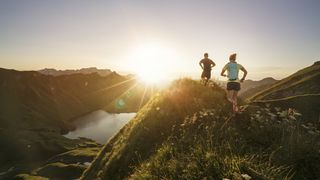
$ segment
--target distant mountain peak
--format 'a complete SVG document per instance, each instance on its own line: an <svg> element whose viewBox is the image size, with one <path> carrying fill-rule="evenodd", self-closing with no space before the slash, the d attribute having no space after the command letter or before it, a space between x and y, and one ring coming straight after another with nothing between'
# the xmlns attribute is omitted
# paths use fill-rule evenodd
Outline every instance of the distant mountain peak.
<svg viewBox="0 0 320 180"><path fill-rule="evenodd" d="M264 89L265 89L269 86L270 86L278 81L272 77L267 77L257 81L251 80L246 80L242 85L242 86L241 90L239 94L241 98L245 99Z"/></svg>
<svg viewBox="0 0 320 180"><path fill-rule="evenodd" d="M320 61L315 61L317 62L314 62L313 66L320 65Z"/></svg>
<svg viewBox="0 0 320 180"><path fill-rule="evenodd" d="M66 70L57 70L53 68L47 68L37 71L40 72L42 74L55 76L66 75L81 73L82 74L89 74L96 73L100 75L101 76L107 76L113 73L110 69L99 69L95 67L87 67L89 68L84 68L73 70L68 69Z"/></svg>
<svg viewBox="0 0 320 180"><path fill-rule="evenodd" d="M263 78L262 81L265 80L270 80L275 81L277 80L272 77L265 77L267 78Z"/></svg>

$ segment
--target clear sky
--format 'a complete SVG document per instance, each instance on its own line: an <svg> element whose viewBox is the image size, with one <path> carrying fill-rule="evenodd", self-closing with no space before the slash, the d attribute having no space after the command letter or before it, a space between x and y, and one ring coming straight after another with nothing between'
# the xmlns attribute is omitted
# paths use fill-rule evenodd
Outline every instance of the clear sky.
<svg viewBox="0 0 320 180"><path fill-rule="evenodd" d="M238 53L238 62L246 67L249 72L249 78L257 79L269 76L280 78L290 74L303 67L310 65L315 61L320 59L320 0L193 0L113 0L54 0L50 1L38 0L0 0L0 67L22 70L35 70L43 68L71 69L87 67L109 68L116 71L125 72L134 72L138 65L144 64L143 68L153 69L164 68L168 74L185 75L198 75L201 69L198 64L204 52L208 52L211 59L215 61L217 66L213 71L216 76L228 59L229 54L234 52ZM141 58L147 59L153 63L140 62Z"/></svg>

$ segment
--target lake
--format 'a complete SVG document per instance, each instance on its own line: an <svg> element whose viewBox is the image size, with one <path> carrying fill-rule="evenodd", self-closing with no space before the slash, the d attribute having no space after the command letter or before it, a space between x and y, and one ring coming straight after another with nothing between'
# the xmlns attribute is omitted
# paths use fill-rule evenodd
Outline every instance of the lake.
<svg viewBox="0 0 320 180"><path fill-rule="evenodd" d="M98 142L99 143L104 144L114 135L129 121L137 114L135 113L118 113L120 114L109 113L102 110L98 110L79 118L75 121L76 129L72 131L64 136L71 139L75 139L79 137L84 137L92 139Z"/></svg>

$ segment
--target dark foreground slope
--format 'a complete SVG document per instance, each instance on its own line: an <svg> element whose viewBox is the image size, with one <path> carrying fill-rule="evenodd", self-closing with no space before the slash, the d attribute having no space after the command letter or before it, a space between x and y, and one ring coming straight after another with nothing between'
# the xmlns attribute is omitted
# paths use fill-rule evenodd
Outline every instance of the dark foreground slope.
<svg viewBox="0 0 320 180"><path fill-rule="evenodd" d="M270 87L266 88L262 91L251 97L250 100L252 103L263 104L269 104L272 106L276 106L286 108L294 108L298 110L305 115L303 118L304 122L309 122L314 124L320 127L320 89L320 63L316 62L311 66L302 69L288 77L281 80Z"/></svg>
<svg viewBox="0 0 320 180"><path fill-rule="evenodd" d="M209 179L238 178L250 176L254 179L282 179L286 178L301 179L313 179L320 176L320 168L318 163L320 156L318 150L320 146L319 129L307 124L301 124L299 113L287 109L262 107L254 105L246 106L241 115L232 118L229 112L230 106L225 99L224 90L218 87L203 87L197 82L190 80L184 79L175 82L171 87L154 98L115 136L108 142L89 168L84 173L81 179L200 179L205 178Z"/></svg>
<svg viewBox="0 0 320 180"><path fill-rule="evenodd" d="M135 80L126 78L115 73L112 73L107 76L103 77L96 73L90 74L77 74L58 76L56 77L44 75L34 71L23 72L14 70L0 69L0 166L0 173L1 173L12 167L17 168L18 164L27 165L45 159L53 155L75 148L79 144L84 142L81 140L71 140L60 135L74 128L72 121L77 117L99 109L103 109L112 112L135 112L139 107L140 103L137 99L141 97L143 93L143 88L135 86ZM121 101L120 105L116 104Z"/></svg>

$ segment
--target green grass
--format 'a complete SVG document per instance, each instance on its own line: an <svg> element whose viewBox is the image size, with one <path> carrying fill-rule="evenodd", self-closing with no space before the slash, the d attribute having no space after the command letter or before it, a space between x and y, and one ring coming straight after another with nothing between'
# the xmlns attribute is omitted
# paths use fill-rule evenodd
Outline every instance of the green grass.
<svg viewBox="0 0 320 180"><path fill-rule="evenodd" d="M49 180L49 178L41 177L42 176L37 176L26 174L20 174L16 176L16 179L29 180Z"/></svg>
<svg viewBox="0 0 320 180"><path fill-rule="evenodd" d="M213 110L208 111L204 110L186 119L182 126L176 129L168 139L155 153L151 158L146 161L141 161L141 165L138 165L129 179L203 179L201 178L214 179L233 178L234 174L247 174L254 179L313 179L319 177L320 166L317 162L320 157L318 150L320 145L314 145L320 140L319 136L320 132L316 133L311 133L300 126L298 122L299 116L295 115L288 115L286 110L281 110L278 111L259 107L250 106L244 114L235 118L226 125L217 116L224 116Z"/></svg>
<svg viewBox="0 0 320 180"><path fill-rule="evenodd" d="M66 164L59 162L54 163L48 164L43 167L40 168L34 172L37 176L38 175L49 178L50 179L66 179L66 180L70 179L74 179L79 178L86 167L81 165L73 164Z"/></svg>
<svg viewBox="0 0 320 180"><path fill-rule="evenodd" d="M49 159L47 162L52 163L56 162L60 162L68 164L83 163L88 162L92 162L101 149L101 146L97 146L97 145L94 147L82 147L76 148L72 150L56 155Z"/></svg>
<svg viewBox="0 0 320 180"><path fill-rule="evenodd" d="M90 157L94 156L92 157L96 156L97 152L101 151L100 150L100 147L96 147L94 148L78 148L74 150L72 150L66 153L63 153L63 155L66 155L67 154L71 156L92 156Z"/></svg>

